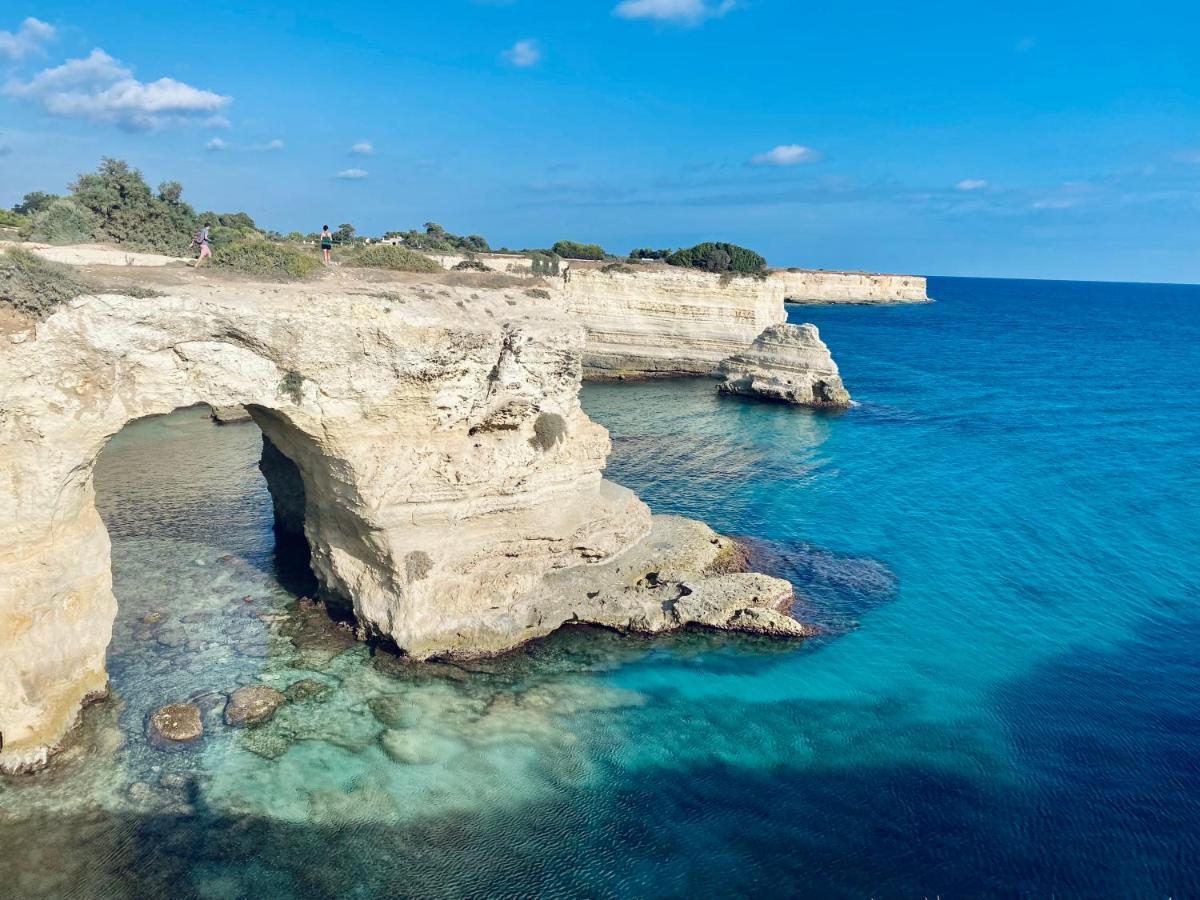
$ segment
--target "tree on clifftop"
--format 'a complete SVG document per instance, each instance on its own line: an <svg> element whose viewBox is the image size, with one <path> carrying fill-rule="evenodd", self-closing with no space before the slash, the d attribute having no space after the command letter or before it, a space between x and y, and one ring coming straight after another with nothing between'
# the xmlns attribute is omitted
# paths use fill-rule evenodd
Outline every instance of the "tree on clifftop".
<svg viewBox="0 0 1200 900"><path fill-rule="evenodd" d="M766 271L767 263L765 258L755 252L733 244L722 242L705 242L690 248L680 250L666 257L665 261L670 265L693 268L716 273L758 274Z"/></svg>

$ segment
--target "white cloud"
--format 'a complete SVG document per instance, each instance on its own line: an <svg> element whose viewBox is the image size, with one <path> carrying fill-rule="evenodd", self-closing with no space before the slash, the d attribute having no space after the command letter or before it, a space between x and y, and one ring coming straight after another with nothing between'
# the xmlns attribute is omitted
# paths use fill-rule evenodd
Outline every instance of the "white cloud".
<svg viewBox="0 0 1200 900"><path fill-rule="evenodd" d="M229 125L220 113L231 102L230 98L165 77L148 83L135 80L132 71L100 49L94 49L87 58L69 60L61 65L43 70L27 82L10 81L3 90L10 96L39 103L51 114L113 124L130 129L147 130L197 123L209 125Z"/></svg>
<svg viewBox="0 0 1200 900"><path fill-rule="evenodd" d="M0 31L0 56L13 60L19 60L43 50L43 46L56 38L56 29L51 25L29 16L21 24L16 32Z"/></svg>
<svg viewBox="0 0 1200 900"><path fill-rule="evenodd" d="M221 137L214 137L206 143L205 148L207 151L214 152L220 151L228 148L226 143Z"/></svg>
<svg viewBox="0 0 1200 900"><path fill-rule="evenodd" d="M348 179L353 180L366 178L369 173L363 169L357 168L348 168L337 173L337 178L342 179Z"/></svg>
<svg viewBox="0 0 1200 900"><path fill-rule="evenodd" d="M280 151L285 147L283 139L274 139L264 144L256 145L251 149L262 151L269 151L267 152Z"/></svg>
<svg viewBox="0 0 1200 900"><path fill-rule="evenodd" d="M543 53L537 41L532 39L518 40L510 49L504 51L503 56L514 66L521 68L528 68L534 66L541 60Z"/></svg>
<svg viewBox="0 0 1200 900"><path fill-rule="evenodd" d="M350 153L360 155L370 155L374 153L374 149L373 145L370 141L362 140L352 145L349 150Z"/></svg>
<svg viewBox="0 0 1200 900"><path fill-rule="evenodd" d="M987 188L989 184L986 180L980 179L963 179L955 185L956 190L966 192L981 190Z"/></svg>
<svg viewBox="0 0 1200 900"><path fill-rule="evenodd" d="M790 166L815 161L820 158L820 154L812 148L796 144L790 145L780 145L765 153L758 154L751 158L751 164L759 166Z"/></svg>
<svg viewBox="0 0 1200 900"><path fill-rule="evenodd" d="M651 20L683 25L697 25L708 19L719 18L736 8L738 4L737 0L720 0L714 3L707 0L622 0L614 9L614 14L619 17L632 20Z"/></svg>

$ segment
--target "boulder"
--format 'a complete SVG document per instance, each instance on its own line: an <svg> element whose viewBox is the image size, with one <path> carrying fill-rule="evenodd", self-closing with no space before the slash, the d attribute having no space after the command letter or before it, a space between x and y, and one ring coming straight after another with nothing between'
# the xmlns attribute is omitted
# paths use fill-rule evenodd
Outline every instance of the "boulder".
<svg viewBox="0 0 1200 900"><path fill-rule="evenodd" d="M286 700L284 693L265 685L255 684L238 688L231 694L224 711L225 724L235 727L252 726L269 721L274 715L276 711Z"/></svg>
<svg viewBox="0 0 1200 900"><path fill-rule="evenodd" d="M723 393L745 395L817 408L844 408L849 406L851 398L843 384L836 364L814 325L781 324L772 326L763 331L749 348L723 361L718 372L724 379L717 389Z"/></svg>
<svg viewBox="0 0 1200 900"><path fill-rule="evenodd" d="M189 742L199 738L204 731L200 708L193 703L174 703L162 707L154 712L149 719L149 732L153 738L175 743Z"/></svg>

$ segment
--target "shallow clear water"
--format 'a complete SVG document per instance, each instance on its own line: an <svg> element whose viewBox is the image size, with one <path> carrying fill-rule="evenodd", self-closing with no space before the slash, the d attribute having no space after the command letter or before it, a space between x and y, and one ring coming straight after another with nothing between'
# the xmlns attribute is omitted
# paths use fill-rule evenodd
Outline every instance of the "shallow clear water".
<svg viewBox="0 0 1200 900"><path fill-rule="evenodd" d="M586 408L615 435L610 476L638 490L658 511L690 514L751 541L759 564L794 581L803 596L797 612L826 626L827 636L798 647L698 634L651 642L592 631L564 633L504 659L464 666L410 666L354 642L278 584L268 498L256 469L258 433L252 426L214 427L196 410L128 427L104 453L96 483L112 536L119 614L109 661L115 699L91 708L64 765L35 777L0 781L0 895L305 896L806 894L816 896L1189 896L1200 891L1200 510L1200 288L933 279L933 306L794 309L821 328L859 405L837 416L717 396L706 380L586 387ZM326 693L287 704L268 726L237 732L220 724L221 691L255 679L283 688L305 677L323 683ZM194 749L164 753L144 739L144 717L160 703L196 695L207 708L206 735Z"/></svg>

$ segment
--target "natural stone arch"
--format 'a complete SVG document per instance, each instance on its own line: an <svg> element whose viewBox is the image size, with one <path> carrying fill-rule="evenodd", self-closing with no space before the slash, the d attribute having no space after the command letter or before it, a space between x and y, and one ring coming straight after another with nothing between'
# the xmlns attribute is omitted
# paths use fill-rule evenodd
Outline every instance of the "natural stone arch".
<svg viewBox="0 0 1200 900"><path fill-rule="evenodd" d="M608 447L607 434L584 416L576 398L582 337L578 327L549 315L528 323L417 310L405 316L389 301L345 298L334 316L326 301L246 302L237 297L138 300L104 295L76 301L37 326L8 336L0 362L0 727L6 766L37 762L68 728L85 698L106 690L105 654L115 613L107 532L93 502L92 467L108 440L129 422L199 402L245 406L268 439L295 463L305 486L304 528L322 590L350 601L362 629L387 636L412 655L499 650L523 641L527 614L517 603L549 569L614 554L642 536L649 527L649 512L629 492L602 485L600 473ZM535 439L535 423L544 411L562 418L566 431L551 447ZM481 604L503 608L503 616L478 616Z"/></svg>
<svg viewBox="0 0 1200 900"><path fill-rule="evenodd" d="M303 486L303 528L321 590L350 604L361 633L384 636L413 657L492 655L576 621L653 633L690 624L798 636L809 632L782 612L791 599L790 584L756 574L722 574L731 546L702 524L674 518L655 519L631 492L601 479L610 440L578 405L584 331L573 319L532 299L498 292L452 303L417 288L407 295L311 293L302 286L192 285L177 287L176 296L145 299L106 295L74 300L40 323L0 332L0 769L19 770L44 764L88 697L106 690L105 654L115 614L108 534L94 504L92 470L103 447L127 422L201 402L246 408ZM278 472L263 460L278 512L298 515Z"/></svg>

